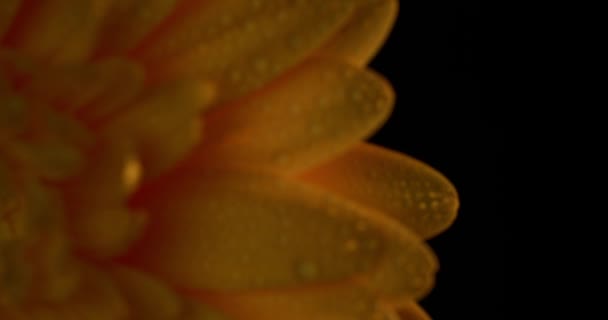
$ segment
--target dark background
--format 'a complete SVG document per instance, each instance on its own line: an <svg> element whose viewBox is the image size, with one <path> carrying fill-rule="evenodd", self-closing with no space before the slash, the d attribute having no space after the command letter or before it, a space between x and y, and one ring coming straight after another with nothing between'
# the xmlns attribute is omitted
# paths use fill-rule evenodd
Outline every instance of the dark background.
<svg viewBox="0 0 608 320"><path fill-rule="evenodd" d="M373 142L407 153L435 167L453 182L460 195L461 205L458 218L450 230L429 241L441 261L435 290L421 303L434 320L470 319L496 320L504 318L503 265L504 240L503 218L498 209L501 196L499 173L497 169L498 157L502 150L502 132L491 116L493 106L480 98L479 50L478 46L479 6L475 1L402 1L398 20L388 42L370 66L390 80L397 94L397 102L392 116L386 125L372 138Z"/></svg>

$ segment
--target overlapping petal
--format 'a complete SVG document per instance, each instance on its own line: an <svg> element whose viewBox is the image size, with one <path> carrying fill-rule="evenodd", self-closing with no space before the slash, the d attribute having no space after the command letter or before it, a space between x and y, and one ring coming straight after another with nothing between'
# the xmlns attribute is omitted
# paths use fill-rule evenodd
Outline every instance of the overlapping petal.
<svg viewBox="0 0 608 320"><path fill-rule="evenodd" d="M327 1L321 0L303 1L265 0L245 2L237 0L213 0L209 1L186 1L185 8L180 10L136 49L134 55L149 66L155 66L153 78L158 79L196 77L210 80L218 85L218 98L222 101L234 98L258 88L263 84L301 61L328 40L343 24L352 12L355 3L351 1Z"/></svg>
<svg viewBox="0 0 608 320"><path fill-rule="evenodd" d="M275 319L294 320L307 320L311 319L320 320L384 320L383 315L390 310L389 306L381 302L374 294L350 281L337 284L304 287L292 289L256 291L245 293L227 294L199 293L195 296L220 308L235 320L271 320Z"/></svg>
<svg viewBox="0 0 608 320"><path fill-rule="evenodd" d="M21 0L5 0L0 3L0 40L4 34L10 26L12 20L18 10Z"/></svg>
<svg viewBox="0 0 608 320"><path fill-rule="evenodd" d="M147 0L143 7L139 0L109 0L112 2L109 8L107 16L100 31L96 51L96 56L103 56L124 55L131 49L137 45L153 30L176 9L177 0Z"/></svg>
<svg viewBox="0 0 608 320"><path fill-rule="evenodd" d="M204 158L218 162L247 164L258 167L264 167L287 172L297 171L327 159L345 150L368 136L380 126L388 116L392 108L394 96L391 88L380 76L339 61L322 59L312 59L285 76L271 83L267 89L232 105L228 106L208 115L207 139L194 151Z"/></svg>
<svg viewBox="0 0 608 320"><path fill-rule="evenodd" d="M366 287L387 297L418 297L426 293L432 284L436 265L435 258L427 247L414 235L394 222L378 214L360 209L342 200L291 181L263 174L249 174L245 172L228 172L208 168L203 171L191 169L162 182L162 188L141 191L134 206L141 206L150 212L150 225L141 241L131 252L130 262L156 273L178 286L225 292L238 292L251 289L284 288L309 284L325 284L361 276Z"/></svg>
<svg viewBox="0 0 608 320"><path fill-rule="evenodd" d="M330 40L328 44L321 48L319 52L335 55L347 60L354 65L363 66L367 64L376 53L384 42L396 19L398 8L398 0L360 0L356 9L347 22Z"/></svg>
<svg viewBox="0 0 608 320"><path fill-rule="evenodd" d="M96 36L107 10L110 0L87 1L73 0L40 0L35 3L27 2L20 7L19 16L13 24L7 42L22 53L39 61L54 64L81 62L85 61L90 55L96 43Z"/></svg>
<svg viewBox="0 0 608 320"><path fill-rule="evenodd" d="M302 179L325 188L329 191L354 200L363 205L378 210L391 216L402 222L424 238L429 238L441 232L449 226L455 218L458 207L458 196L453 186L445 177L429 166L408 156L369 144L361 144L334 158L330 161L303 174Z"/></svg>
<svg viewBox="0 0 608 320"><path fill-rule="evenodd" d="M364 68L386 37L396 17L397 0L253 0L152 0L143 5L137 0L45 0L35 1L5 0L0 5L0 206L0 288L0 318L12 319L150 319L209 320L214 319L359 320L394 319L429 320L414 301L431 289L438 262L422 239L434 236L452 222L458 205L456 192L443 176L412 158L359 142L368 137L388 118L395 97L387 81Z"/></svg>

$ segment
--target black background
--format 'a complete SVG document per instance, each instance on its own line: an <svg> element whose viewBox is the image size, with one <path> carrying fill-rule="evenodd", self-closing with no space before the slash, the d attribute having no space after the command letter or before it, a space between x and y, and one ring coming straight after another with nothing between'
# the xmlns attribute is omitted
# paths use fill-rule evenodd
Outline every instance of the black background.
<svg viewBox="0 0 608 320"><path fill-rule="evenodd" d="M389 79L397 94L397 102L392 116L385 126L372 138L372 142L409 154L435 167L453 182L460 195L461 205L458 219L448 231L429 241L437 254L441 263L435 290L421 303L434 320L471 319L503 319L505 311L503 286L504 276L504 255L503 219L498 207L501 197L500 180L497 163L502 149L502 130L492 119L492 105L481 100L480 87L478 32L479 6L475 1L448 1L401 2L399 17L394 29L382 50L370 66Z"/></svg>

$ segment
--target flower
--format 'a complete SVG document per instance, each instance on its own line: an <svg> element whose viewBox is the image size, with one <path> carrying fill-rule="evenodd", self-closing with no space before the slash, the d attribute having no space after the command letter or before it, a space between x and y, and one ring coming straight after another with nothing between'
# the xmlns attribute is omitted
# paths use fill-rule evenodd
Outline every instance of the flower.
<svg viewBox="0 0 608 320"><path fill-rule="evenodd" d="M459 202L451 184L433 169L405 155L362 142L388 118L395 96L386 80L364 67L387 36L398 9L396 0L250 0L153 0L144 2L100 0L4 0L0 6L0 319L398 319L428 319L415 302L432 288L437 259L424 241L451 225Z"/></svg>

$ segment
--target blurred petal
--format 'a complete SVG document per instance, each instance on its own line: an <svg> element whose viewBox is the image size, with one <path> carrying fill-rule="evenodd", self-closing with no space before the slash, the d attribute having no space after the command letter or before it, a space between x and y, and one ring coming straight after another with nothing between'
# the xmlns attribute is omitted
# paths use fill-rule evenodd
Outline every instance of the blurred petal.
<svg viewBox="0 0 608 320"><path fill-rule="evenodd" d="M280 290L257 291L241 294L223 294L203 293L198 295L201 299L223 310L235 320L272 320L276 319L289 320L352 320L356 319L365 320L385 320L379 316L385 315L385 308L379 300L368 291L357 286L351 282L340 283L340 284Z"/></svg>
<svg viewBox="0 0 608 320"><path fill-rule="evenodd" d="M400 318L396 319L407 320L431 320L431 318L415 301L410 301L402 305L397 308Z"/></svg>
<svg viewBox="0 0 608 320"><path fill-rule="evenodd" d="M98 29L105 15L110 0L83 1L79 0L40 0L34 5L29 5L20 17L14 31L9 37L9 43L31 57L54 63L64 63L81 62L89 56L94 46Z"/></svg>
<svg viewBox="0 0 608 320"><path fill-rule="evenodd" d="M20 0L3 0L0 4L0 41L6 31L10 26L13 20L13 18L17 12L22 1Z"/></svg>
<svg viewBox="0 0 608 320"><path fill-rule="evenodd" d="M350 63L360 66L366 65L377 52L385 41L397 17L398 5L398 0L363 0L349 19L347 24L340 29L331 39L327 45L319 50L323 53L329 53L347 59Z"/></svg>
<svg viewBox="0 0 608 320"><path fill-rule="evenodd" d="M201 123L198 115L213 102L214 92L213 88L207 84L196 82L184 81L158 88L151 95L147 96L113 119L102 129L102 135L110 140L127 140L132 141L146 171L143 173L147 177L155 176L172 165L187 154L199 141L201 131Z"/></svg>
<svg viewBox="0 0 608 320"><path fill-rule="evenodd" d="M365 274L365 285L385 295L399 297L417 297L426 293L432 284L436 267L435 257L424 243L394 222L374 213L361 210L342 200L333 198L322 192L279 178L242 172L230 173L207 167L206 171L187 169L169 179L160 180L156 189L143 190L134 201L134 206L150 211L150 224L140 242L133 247L129 262L158 274L172 283L181 287L219 291L241 291L250 289L281 288L314 283L329 283Z"/></svg>
<svg viewBox="0 0 608 320"><path fill-rule="evenodd" d="M199 299L190 299L186 301L185 310L177 320L236 320L220 312L214 308L210 307Z"/></svg>
<svg viewBox="0 0 608 320"><path fill-rule="evenodd" d="M164 19L170 14L175 7L177 0L147 0L143 6L139 0L119 0L113 2L108 15L104 22L103 29L98 43L97 54L107 56L125 54L128 50L133 48L152 30Z"/></svg>
<svg viewBox="0 0 608 320"><path fill-rule="evenodd" d="M118 58L112 58L90 65L64 66L40 70L31 76L30 80L26 83L23 90L28 97L35 97L67 112L74 112L89 121L96 120L106 117L119 109L134 98L142 86L144 75L143 70L136 64L127 60Z"/></svg>
<svg viewBox="0 0 608 320"><path fill-rule="evenodd" d="M89 266L83 267L83 277L80 287L64 302L46 306L42 304L38 307L34 307L26 310L26 313L33 319L81 320L84 319L90 320L127 319L128 310L128 306L115 284L106 273Z"/></svg>
<svg viewBox="0 0 608 320"><path fill-rule="evenodd" d="M138 184L141 173L130 171L137 170L137 166L141 166L132 145L125 141L107 141L98 143L88 155L87 166L85 170L88 174L80 175L64 183L63 189L66 206L68 206L70 235L77 249L83 250L90 256L106 258L117 254L125 250L138 235L145 221L143 216L126 208L124 203L127 197Z"/></svg>
<svg viewBox="0 0 608 320"><path fill-rule="evenodd" d="M458 206L458 196L452 184L442 175L427 165L408 156L376 146L369 144L361 144L356 147L322 165L303 174L302 179L324 188L334 193L357 202L365 206L376 209L395 218L423 237L428 238L436 235L447 228L455 219Z"/></svg>
<svg viewBox="0 0 608 320"><path fill-rule="evenodd" d="M300 1L270 0L247 1L235 0L212 0L208 1L185 1L191 5L180 11L170 19L171 23L154 33L136 51L134 55L143 60L147 66L153 66L155 70L154 79L171 79L193 76L209 80L218 85L219 98L223 101L234 98L259 87L266 82L301 61L330 38L346 20L355 5L349 1L328 1L322 0Z"/></svg>
<svg viewBox="0 0 608 320"><path fill-rule="evenodd" d="M385 121L393 105L394 97L390 86L379 76L369 71L356 68L338 61L324 60L311 60L299 67L291 73L271 84L268 89L233 105L218 110L208 116L207 140L197 151L203 157L219 162L245 164L287 171L301 170L331 157L370 135Z"/></svg>
<svg viewBox="0 0 608 320"><path fill-rule="evenodd" d="M172 290L155 278L139 271L125 267L114 267L111 272L116 282L119 289L129 305L131 319L160 320L173 320L178 318L182 311L182 307L181 297L177 296Z"/></svg>

